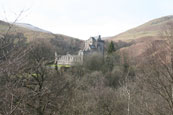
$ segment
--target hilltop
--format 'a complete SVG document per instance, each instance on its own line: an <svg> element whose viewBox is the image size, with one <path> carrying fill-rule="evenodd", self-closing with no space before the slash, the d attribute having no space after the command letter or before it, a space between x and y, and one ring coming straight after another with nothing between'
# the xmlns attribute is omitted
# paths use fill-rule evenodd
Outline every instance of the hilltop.
<svg viewBox="0 0 173 115"><path fill-rule="evenodd" d="M164 30L165 26L169 23L169 24L173 24L173 16L167 16L163 17L156 19L150 21L139 26L129 30L118 35L110 37L108 37L108 40L118 41L119 40L126 41L135 40L146 37L158 37L161 31L162 32Z"/></svg>
<svg viewBox="0 0 173 115"><path fill-rule="evenodd" d="M4 36L7 32L9 28L10 27L11 27L9 32L7 33L12 37L18 37L18 35L21 35L27 39L27 43L29 43L35 40L38 40L43 39L47 41L47 43L50 43L52 47L56 50L60 50L58 52L61 54L65 54L66 52L73 53L78 51L82 46L83 41L76 38L75 38L61 34L55 34L48 31L34 26L30 24L22 23L14 23L16 24L9 23L2 21L0 21L0 36Z"/></svg>
<svg viewBox="0 0 173 115"><path fill-rule="evenodd" d="M112 41L117 42L117 43L121 41L121 42L130 43L130 45L126 47L121 48L120 51L124 51L128 53L130 55L128 56L134 58L138 58L138 59L144 56L145 55L148 48L151 44L155 44L159 43L161 44L165 43L165 38L164 40L163 32L167 30L169 26L173 24L173 16L166 16L156 19L152 20L137 27L129 30L118 35L110 37L109 37L105 40ZM162 49L157 49L160 50Z"/></svg>
<svg viewBox="0 0 173 115"><path fill-rule="evenodd" d="M24 23L16 23L14 24L20 27L21 27L35 31L48 33L52 33L52 32L42 29L38 27L34 26L30 24Z"/></svg>

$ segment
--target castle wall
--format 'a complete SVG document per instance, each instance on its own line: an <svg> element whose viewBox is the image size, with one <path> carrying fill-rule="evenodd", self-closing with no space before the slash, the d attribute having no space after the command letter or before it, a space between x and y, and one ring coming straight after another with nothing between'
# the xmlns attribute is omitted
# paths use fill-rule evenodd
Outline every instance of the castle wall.
<svg viewBox="0 0 173 115"><path fill-rule="evenodd" d="M76 63L79 63L83 61L82 57L83 58L84 57L77 55L73 55L67 54L69 55L65 55L60 57L56 59L57 63L57 64L64 65L72 65Z"/></svg>

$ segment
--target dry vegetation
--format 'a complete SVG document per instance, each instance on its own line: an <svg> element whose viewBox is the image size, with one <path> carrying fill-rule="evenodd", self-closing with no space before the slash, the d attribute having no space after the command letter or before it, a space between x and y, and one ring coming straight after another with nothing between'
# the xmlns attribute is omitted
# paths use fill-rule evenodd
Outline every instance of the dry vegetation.
<svg viewBox="0 0 173 115"><path fill-rule="evenodd" d="M58 40L56 41L49 42L45 39L36 39L38 40L26 44L26 37L22 34L17 34L15 37L10 34L4 34L0 39L0 111L0 115L173 115L173 56L172 52L173 48L173 42L172 25L162 34L164 37L164 44L159 42L151 42L148 45L148 49L145 53L145 60L135 61L137 60L129 60L129 56L117 51L105 55L104 59L98 55L93 55L87 58L86 62L81 65L77 65L64 71L58 71L54 69L47 68L45 65L52 59L52 55L55 49L52 45L53 42L58 46L57 50L63 54L63 49L68 48L72 50L78 50L68 44L62 47ZM121 42L119 44L115 43L115 48L119 49L125 46L132 45ZM71 43L75 45L77 43L72 40ZM60 43L65 43L66 41Z"/></svg>

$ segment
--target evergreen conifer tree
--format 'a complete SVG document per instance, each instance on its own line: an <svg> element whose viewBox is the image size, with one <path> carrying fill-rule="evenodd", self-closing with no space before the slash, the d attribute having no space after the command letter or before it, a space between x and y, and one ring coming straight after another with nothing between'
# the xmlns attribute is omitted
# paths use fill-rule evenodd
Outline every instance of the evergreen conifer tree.
<svg viewBox="0 0 173 115"><path fill-rule="evenodd" d="M108 54L109 54L113 53L115 50L114 44L112 40L108 47L108 52L107 50Z"/></svg>

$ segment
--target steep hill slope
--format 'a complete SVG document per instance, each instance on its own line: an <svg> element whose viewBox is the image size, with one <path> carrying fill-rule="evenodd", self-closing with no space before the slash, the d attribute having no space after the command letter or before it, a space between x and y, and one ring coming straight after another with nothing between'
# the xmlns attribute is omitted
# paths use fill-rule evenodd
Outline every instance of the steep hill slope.
<svg viewBox="0 0 173 115"><path fill-rule="evenodd" d="M33 26L29 24L24 24L18 23L14 24L10 24L3 21L0 21L0 33L1 35L6 33L8 30L10 26L11 28L9 32L10 34L23 33L25 37L27 37L29 41L37 38L52 38L56 36L59 36L60 38L67 39L77 39L75 38L74 38L67 36L59 34L54 34L50 32L46 31L44 31L44 30L37 27Z"/></svg>
<svg viewBox="0 0 173 115"><path fill-rule="evenodd" d="M142 25L127 31L116 36L111 37L107 38L108 41L112 41L116 42L121 41L129 43L130 41L131 45L130 46L124 47L119 50L128 53L129 57L135 58L141 59L139 58L145 57L146 53L151 45L151 44L155 44L155 45L159 43L159 45L161 45L165 44L165 38L166 36L162 34L169 28L172 27L173 23L173 16L166 16L161 18L155 19L146 23ZM157 48L157 52L160 50L158 46Z"/></svg>
<svg viewBox="0 0 173 115"><path fill-rule="evenodd" d="M118 41L119 40L126 41L135 40L141 38L153 37L157 37L161 35L159 35L160 33L161 32L162 32L167 25L168 24L173 24L173 16L165 16L167 17L163 17L161 18L155 19L146 23L135 28L129 30L116 36L110 37L109 36L108 40Z"/></svg>
<svg viewBox="0 0 173 115"><path fill-rule="evenodd" d="M39 28L31 25L29 24L23 24L19 23L15 24L11 24L3 21L0 21L0 36L4 36L8 31L8 35L10 35L10 37L21 37L19 36L25 37L28 43L34 40L41 39L43 39L50 43L51 43L52 47L54 47L55 50L59 50L57 51L61 54L67 53L65 52L73 53L77 52L82 46L83 41L76 38L71 37L64 35L58 34L54 34L52 33Z"/></svg>

